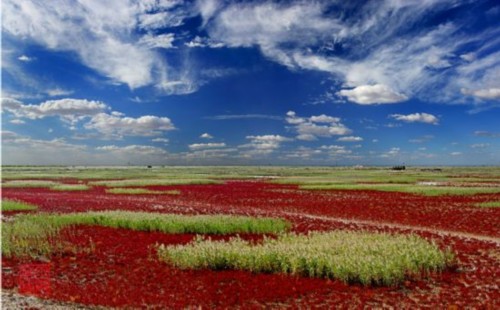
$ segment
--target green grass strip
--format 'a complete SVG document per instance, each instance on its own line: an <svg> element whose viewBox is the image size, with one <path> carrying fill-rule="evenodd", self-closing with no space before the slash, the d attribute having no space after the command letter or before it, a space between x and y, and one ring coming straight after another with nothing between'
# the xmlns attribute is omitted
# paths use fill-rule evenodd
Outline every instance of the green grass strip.
<svg viewBox="0 0 500 310"><path fill-rule="evenodd" d="M110 189L106 189L106 193L115 194L127 194L132 195L153 194L161 194L176 195L180 195L181 192L178 190L171 190L163 191L151 190L144 188L112 188Z"/></svg>
<svg viewBox="0 0 500 310"><path fill-rule="evenodd" d="M484 202L475 204L476 207L487 208L500 208L500 201L491 201L489 202Z"/></svg>
<svg viewBox="0 0 500 310"><path fill-rule="evenodd" d="M10 200L2 200L1 203L1 210L4 211L30 211L37 210L37 206L29 204L22 202Z"/></svg>
<svg viewBox="0 0 500 310"><path fill-rule="evenodd" d="M61 185L56 185L51 187L50 189L52 190L61 191L85 191L89 189L90 187L84 184L59 184Z"/></svg>
<svg viewBox="0 0 500 310"><path fill-rule="evenodd" d="M37 257L42 256L47 257L57 249L57 233L64 227L75 225L95 225L116 228L121 228L144 231L155 231L174 234L191 233L204 234L265 233L277 234L286 231L291 227L290 223L282 219L266 218L256 218L241 216L217 215L198 215L194 216L150 213L146 212L110 211L97 212L75 213L52 215L42 214L21 216L12 222L2 224L2 254L6 257Z"/></svg>
<svg viewBox="0 0 500 310"><path fill-rule="evenodd" d="M4 188L49 188L59 184L58 182L42 180L15 180L13 181L9 181L1 183L1 187Z"/></svg>
<svg viewBox="0 0 500 310"><path fill-rule="evenodd" d="M377 233L337 231L325 233L312 233L308 235L286 234L279 236L277 240L266 238L262 244L254 245L239 238L233 238L229 242L198 239L189 245L158 246L158 255L161 260L183 269L245 270L257 273L279 273L341 280L347 283L355 282L366 285L373 284L394 285L408 277L442 270L455 259L450 251L443 252L435 245L415 235L393 235Z"/></svg>
<svg viewBox="0 0 500 310"><path fill-rule="evenodd" d="M410 193L428 196L453 195L467 195L500 193L500 188L484 187L462 187L440 186L424 186L414 185L392 184L311 184L309 185L301 185L299 188L309 190L374 190L378 191L401 192Z"/></svg>
<svg viewBox="0 0 500 310"><path fill-rule="evenodd" d="M161 186L178 185L201 184L215 184L220 183L220 181L205 179L189 178L191 179L172 178L170 179L136 179L114 180L110 180L89 182L90 185L94 185L110 187L116 187L139 186Z"/></svg>

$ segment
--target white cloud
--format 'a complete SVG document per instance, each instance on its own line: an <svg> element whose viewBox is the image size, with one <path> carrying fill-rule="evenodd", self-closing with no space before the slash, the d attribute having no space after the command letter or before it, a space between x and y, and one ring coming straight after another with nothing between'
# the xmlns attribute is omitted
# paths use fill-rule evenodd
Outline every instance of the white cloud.
<svg viewBox="0 0 500 310"><path fill-rule="evenodd" d="M496 138L500 138L500 133L496 132L482 131L474 131L474 135L476 136L483 137Z"/></svg>
<svg viewBox="0 0 500 310"><path fill-rule="evenodd" d="M337 141L344 142L356 142L363 141L363 138L358 136L344 136L346 137L341 137L337 139Z"/></svg>
<svg viewBox="0 0 500 310"><path fill-rule="evenodd" d="M471 52L469 53L468 53L460 55L460 58L466 61L470 62L474 61L477 57L477 55L475 53Z"/></svg>
<svg viewBox="0 0 500 310"><path fill-rule="evenodd" d="M18 61L19 60L23 62L30 62L34 60L34 58L26 56L27 55L22 55L18 57Z"/></svg>
<svg viewBox="0 0 500 310"><path fill-rule="evenodd" d="M418 122L436 125L439 123L439 119L435 116L431 114L425 113L415 113L406 115L398 114L393 114L388 116L397 120L411 123Z"/></svg>
<svg viewBox="0 0 500 310"><path fill-rule="evenodd" d="M285 158L291 158L306 159L310 159L315 156L320 155L324 152L323 151L319 149L314 149L302 146L294 150L286 153Z"/></svg>
<svg viewBox="0 0 500 310"><path fill-rule="evenodd" d="M424 143L429 141L433 139L435 137L432 135L426 135L416 138L407 140L411 143Z"/></svg>
<svg viewBox="0 0 500 310"><path fill-rule="evenodd" d="M100 113L92 117L90 121L83 126L87 129L94 129L104 134L109 137L121 138L123 136L152 136L159 135L163 132L174 130L175 128L173 124L169 118L148 115L136 118L130 117L126 117L119 113L114 112L113 114Z"/></svg>
<svg viewBox="0 0 500 310"><path fill-rule="evenodd" d="M43 102L39 105L25 104L17 100L9 98L2 98L2 109L11 113L18 117L32 119L37 119L51 116L55 116L59 117L63 120L68 121L73 123L84 118L96 115L110 108L105 104L99 101L95 101L83 99L73 99L69 98L56 100L50 100Z"/></svg>
<svg viewBox="0 0 500 310"><path fill-rule="evenodd" d="M287 138L280 135L259 135L257 136L247 136L246 138L250 140L250 143L246 144L240 146L240 148L249 148L250 150L244 152L243 156L251 157L255 155L266 155L272 153L281 147L281 143L291 141L294 139Z"/></svg>
<svg viewBox="0 0 500 310"><path fill-rule="evenodd" d="M488 143L476 143L478 144L474 144L470 145L471 148L478 149L482 149L487 148L491 145Z"/></svg>
<svg viewBox="0 0 500 310"><path fill-rule="evenodd" d="M200 135L200 138L207 139L213 139L213 136L208 133L202 133L204 134Z"/></svg>
<svg viewBox="0 0 500 310"><path fill-rule="evenodd" d="M192 78L182 78L178 80L164 80L158 83L156 86L158 89L170 95L173 94L184 95L193 93L197 91L200 85L195 82Z"/></svg>
<svg viewBox="0 0 500 310"><path fill-rule="evenodd" d="M163 48L167 49L174 48L176 47L172 44L175 40L175 36L173 33L163 34L155 36L150 34L147 34L142 37L141 38L138 42L140 44L152 49L153 48Z"/></svg>
<svg viewBox="0 0 500 310"><path fill-rule="evenodd" d="M396 103L408 100L408 97L403 94L398 93L391 89L385 85L377 84L375 85L364 85L358 86L352 89L344 89L339 91L337 95L343 96L348 98L348 100L362 105L381 104Z"/></svg>
<svg viewBox="0 0 500 310"><path fill-rule="evenodd" d="M458 156L462 155L462 152L451 152L450 155L453 156Z"/></svg>
<svg viewBox="0 0 500 310"><path fill-rule="evenodd" d="M380 157L385 158L393 158L399 155L401 150L399 147L392 147L390 150L380 155Z"/></svg>
<svg viewBox="0 0 500 310"><path fill-rule="evenodd" d="M168 143L169 141L169 139L163 138L155 138L151 140L152 142L159 143Z"/></svg>
<svg viewBox="0 0 500 310"><path fill-rule="evenodd" d="M221 48L225 46L223 43L214 41L209 38L196 36L194 39L184 44L188 47L193 48L202 48L206 47L213 48Z"/></svg>
<svg viewBox="0 0 500 310"><path fill-rule="evenodd" d="M330 156L335 157L337 156L348 155L352 153L352 151L345 148L347 147L343 146L335 145L330 145L328 146L325 145L321 146L321 149L326 150Z"/></svg>
<svg viewBox="0 0 500 310"><path fill-rule="evenodd" d="M224 143L198 143L194 144L191 144L188 146L190 150L199 150L208 149L219 148L223 148L227 145Z"/></svg>
<svg viewBox="0 0 500 310"><path fill-rule="evenodd" d="M490 100L500 100L500 88L486 88L488 89L484 89L472 90L462 89L462 93L468 95L474 96L481 99Z"/></svg>
<svg viewBox="0 0 500 310"><path fill-rule="evenodd" d="M167 155L168 152L161 148L145 145L131 145L120 147L122 146L110 145L105 146L97 147L96 146L96 150L112 152L125 154L130 153L136 155L149 155L160 156Z"/></svg>
<svg viewBox="0 0 500 310"><path fill-rule="evenodd" d="M318 137L331 137L337 135L344 135L352 132L342 123L340 118L324 115L305 117L298 117L294 111L288 111L286 119L286 123L293 125L294 130L298 133L296 138L300 140L309 141L317 140Z"/></svg>
<svg viewBox="0 0 500 310"><path fill-rule="evenodd" d="M212 1L199 7L209 39L224 43L227 47L258 47L266 57L292 69L303 69L327 72L333 75L335 80L344 82L343 86L353 88L337 94L361 104L390 103L400 102L416 96L421 98L447 102L460 96L460 87L471 89L483 89L472 85L491 84L498 79L498 55L488 55L492 49L484 49L479 42L488 42L493 49L498 42L498 30L494 27L469 35L461 31L462 24L446 21L431 27L421 27L422 20L468 2L430 0L426 1L404 1L383 0L372 3L366 3L353 10L350 4L339 2L332 4L328 1L311 3L306 1L235 3ZM490 65L481 67L475 63L488 57ZM360 87L372 87L380 84L383 89L356 89ZM471 49L464 54L463 46L481 46ZM348 53L336 53L345 49ZM499 85L488 85L489 89Z"/></svg>
<svg viewBox="0 0 500 310"><path fill-rule="evenodd" d="M12 124L18 125L25 124L25 121L18 119L14 119L9 122Z"/></svg>
<svg viewBox="0 0 500 310"><path fill-rule="evenodd" d="M51 97L67 96L72 94L74 92L71 90L67 90L59 88L55 88L51 89L47 89L45 93Z"/></svg>
<svg viewBox="0 0 500 310"><path fill-rule="evenodd" d="M188 153L182 154L182 157L190 160L197 159L203 160L204 162L208 160L215 159L224 159L229 157L230 156L234 157L234 156L238 150L239 149L233 148L219 148L215 149L206 149L196 150Z"/></svg>
<svg viewBox="0 0 500 310"><path fill-rule="evenodd" d="M83 64L116 82L127 84L130 88L135 88L158 83L162 81L159 73L168 69L171 74L175 69L166 66L165 59L150 48L172 48L173 36L166 34L153 35L159 28L181 26L184 20L195 13L193 5L183 5L184 1L111 1L87 0L75 2L70 0L59 0L53 5L46 5L41 2L26 0L7 0L2 3L2 29L16 41L29 40L52 50L74 52ZM147 32L143 37L136 36L137 32Z"/></svg>

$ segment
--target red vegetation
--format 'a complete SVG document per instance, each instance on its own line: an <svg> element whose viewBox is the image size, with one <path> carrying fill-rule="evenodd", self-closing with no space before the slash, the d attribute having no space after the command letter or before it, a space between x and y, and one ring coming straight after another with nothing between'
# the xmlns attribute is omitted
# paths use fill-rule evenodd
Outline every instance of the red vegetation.
<svg viewBox="0 0 500 310"><path fill-rule="evenodd" d="M62 236L72 243L86 250L76 253L69 251L53 256L50 263L26 265L14 260L3 260L2 265L2 288L18 288L21 293L38 295L45 298L108 306L142 307L146 306L175 308L192 306L215 307L230 307L236 305L245 307L272 306L308 307L312 306L341 307L396 305L403 308L422 306L437 308L458 306L498 308L500 277L500 253L498 243L420 232L423 237L434 240L442 247L451 247L458 255L457 269L416 281L408 281L397 287L364 287L357 285L347 285L340 282L279 275L259 274L237 271L185 271L169 267L155 259L154 247L155 243L182 244L192 241L194 235L171 235L98 227L79 226ZM294 231L344 229L406 232L375 225L364 225L309 218L289 214L314 215L384 222L470 233L498 238L500 234L499 209L474 208L470 204L487 200L499 200L500 195L425 197L410 194L367 191L301 191L295 186L236 181L220 185L191 185L147 188L163 190L178 189L181 195L106 195L102 186L81 192L57 192L46 189L4 189L3 197L32 203L39 206L39 212L66 212L119 209L127 210L192 214L205 213L245 214L289 217L294 223ZM259 236L245 236L257 241Z"/></svg>

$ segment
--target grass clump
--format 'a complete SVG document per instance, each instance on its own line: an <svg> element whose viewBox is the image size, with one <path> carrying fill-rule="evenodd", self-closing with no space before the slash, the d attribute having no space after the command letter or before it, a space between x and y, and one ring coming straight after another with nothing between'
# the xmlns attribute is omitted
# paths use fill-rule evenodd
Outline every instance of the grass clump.
<svg viewBox="0 0 500 310"><path fill-rule="evenodd" d="M52 190L61 191L85 191L89 189L90 187L84 184L59 184L61 185L56 185L51 187L50 189Z"/></svg>
<svg viewBox="0 0 500 310"><path fill-rule="evenodd" d="M29 204L22 202L10 200L2 200L1 203L1 210L4 211L30 211L37 210L37 206Z"/></svg>
<svg viewBox="0 0 500 310"><path fill-rule="evenodd" d="M487 208L500 208L500 201L491 201L489 202L484 202L475 204L476 207Z"/></svg>
<svg viewBox="0 0 500 310"><path fill-rule="evenodd" d="M132 195L153 194L161 194L176 195L180 195L181 192L178 190L170 190L164 191L152 190L144 188L113 188L109 189L106 189L106 193L115 194L127 194Z"/></svg>
<svg viewBox="0 0 500 310"><path fill-rule="evenodd" d="M435 245L415 235L393 235L377 233L336 231L324 233L315 232L308 235L284 234L275 239L266 238L262 244L255 245L238 238L233 238L229 242L198 239L193 243L186 245L165 246L161 244L158 248L158 255L161 260L183 269L206 269L223 270L228 269L245 270L257 273L281 273L322 278L336 279L349 283L392 285L399 283L410 275L419 275L442 270L453 262L454 258L450 251L443 252Z"/></svg>
<svg viewBox="0 0 500 310"><path fill-rule="evenodd" d="M44 214L20 216L16 221L4 223L2 227L2 254L7 257L29 257L48 256L59 248L59 242L56 237L58 233L62 228L74 225L95 225L116 228L121 228L144 231L156 231L167 233L225 234L242 233L280 233L286 231L290 228L290 223L282 219L264 218L256 218L241 216L215 215L199 215L195 216L164 214L159 214L144 212L112 211L98 212L74 213L51 215Z"/></svg>
<svg viewBox="0 0 500 310"><path fill-rule="evenodd" d="M12 180L14 181L9 181L1 183L1 187L6 188L50 188L56 185L60 184L60 183L52 181L42 180Z"/></svg>

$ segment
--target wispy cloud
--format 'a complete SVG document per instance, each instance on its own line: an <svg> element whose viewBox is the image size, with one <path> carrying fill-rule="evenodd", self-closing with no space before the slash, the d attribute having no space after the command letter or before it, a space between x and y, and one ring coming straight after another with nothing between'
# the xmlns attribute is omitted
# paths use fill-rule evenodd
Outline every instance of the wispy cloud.
<svg viewBox="0 0 500 310"><path fill-rule="evenodd" d="M496 138L500 138L500 132L481 131L475 131L474 134L475 136L482 137Z"/></svg>

